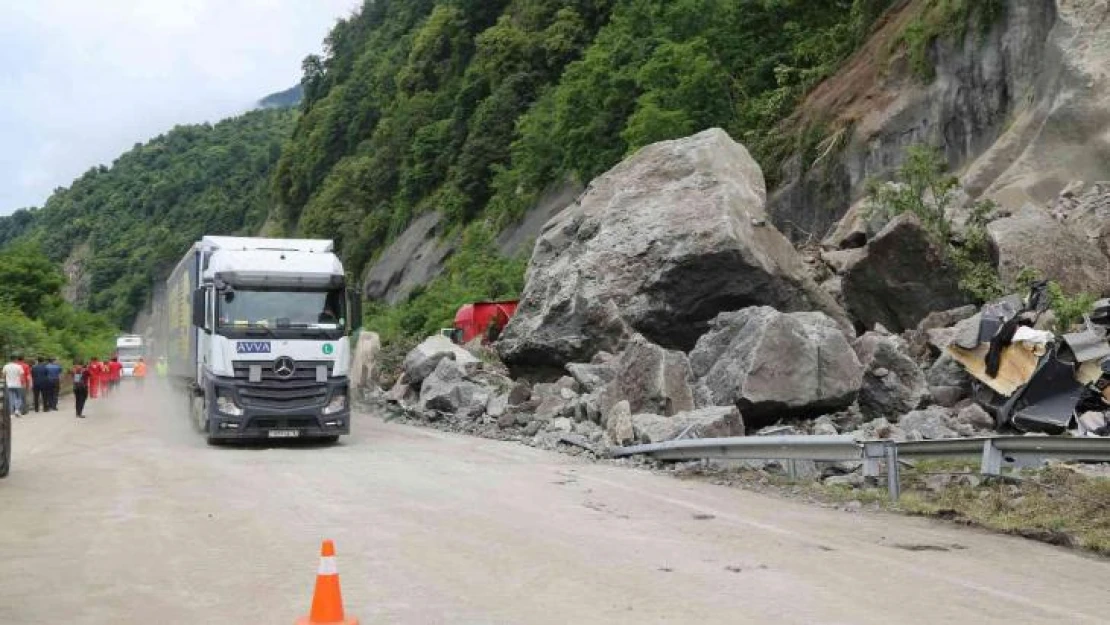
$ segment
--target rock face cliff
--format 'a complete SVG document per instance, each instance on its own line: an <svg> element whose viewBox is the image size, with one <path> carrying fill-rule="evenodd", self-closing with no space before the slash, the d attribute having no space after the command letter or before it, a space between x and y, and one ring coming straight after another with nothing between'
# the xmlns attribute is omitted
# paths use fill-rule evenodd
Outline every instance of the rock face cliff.
<svg viewBox="0 0 1110 625"><path fill-rule="evenodd" d="M926 45L926 75L913 65L901 39L905 30L936 2L910 1L891 11L873 37L839 73L815 89L784 128L810 128L824 137L817 150L789 158L782 169L783 182L770 198L768 212L778 227L795 241L824 238L853 203L864 195L868 179L888 177L901 161L907 145L926 144L940 147L972 198L987 197L1012 210L1029 202L1048 203L1073 180L1097 181L1110 178L1110 40L1106 0L1010 0L995 14L974 19L979 23L958 24Z"/></svg>

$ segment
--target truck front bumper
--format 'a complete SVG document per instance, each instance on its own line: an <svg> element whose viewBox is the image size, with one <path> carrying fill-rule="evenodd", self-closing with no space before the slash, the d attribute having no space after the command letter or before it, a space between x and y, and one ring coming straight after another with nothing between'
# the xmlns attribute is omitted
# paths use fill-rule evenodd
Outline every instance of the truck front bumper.
<svg viewBox="0 0 1110 625"><path fill-rule="evenodd" d="M241 397L239 392L246 384L238 380L232 383L213 384L209 397L231 396L242 414L226 414L220 411L218 402L214 400L208 403L208 436L213 439L230 440L290 438L295 439L329 438L349 434L351 416L348 383L345 378L328 381L326 398L321 402L312 402L297 406L295 402L281 407L252 405ZM343 408L326 413L327 407L338 397L346 397Z"/></svg>

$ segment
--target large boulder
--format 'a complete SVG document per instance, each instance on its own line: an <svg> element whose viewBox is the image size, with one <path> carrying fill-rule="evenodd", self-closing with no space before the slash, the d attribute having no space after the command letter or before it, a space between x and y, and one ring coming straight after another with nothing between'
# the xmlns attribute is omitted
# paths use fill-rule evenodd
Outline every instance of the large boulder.
<svg viewBox="0 0 1110 625"><path fill-rule="evenodd" d="M380 337L376 332L362 331L359 335L353 352L350 373L350 384L353 389L365 390L370 389L377 389L380 381L377 366L378 358L381 348Z"/></svg>
<svg viewBox="0 0 1110 625"><path fill-rule="evenodd" d="M856 340L853 346L861 363L866 369L858 400L860 408L868 417L894 417L916 409L927 400L930 394L925 375L908 353L908 345L900 337L868 332Z"/></svg>
<svg viewBox="0 0 1110 625"><path fill-rule="evenodd" d="M846 408L855 401L861 386L864 369L838 323L820 312L784 313L768 307L753 307L736 312L722 313L710 325L710 331L701 338L689 357L696 381L699 405L737 405L751 425L763 424L787 416L813 416Z"/></svg>
<svg viewBox="0 0 1110 625"><path fill-rule="evenodd" d="M618 401L627 400L633 413L651 413L669 416L695 408L692 384L693 379L689 361L686 355L678 351L665 349L638 335L629 341L625 350L614 364L615 376L601 393L601 413L606 414Z"/></svg>
<svg viewBox="0 0 1110 625"><path fill-rule="evenodd" d="M1110 261L1100 248L1099 241L1090 239L1079 229L1057 220L1046 210L1027 204L1011 216L991 222L987 227L990 244L997 256L999 272L1005 282L1013 284L1023 269L1031 268L1041 276L1059 282L1066 292L1083 292L1103 295L1110 294Z"/></svg>
<svg viewBox="0 0 1110 625"><path fill-rule="evenodd" d="M657 443L675 439L679 437L690 438L720 438L744 436L744 423L739 410L733 405L723 407L711 407L679 413L671 417L666 417L653 414L638 414L630 417L636 438L641 443Z"/></svg>
<svg viewBox="0 0 1110 625"><path fill-rule="evenodd" d="M402 365L407 379L411 384L418 385L436 369L440 361L444 359L450 359L460 364L469 371L477 367L480 361L465 349L453 343L443 335L434 335L425 340L410 351L406 356Z"/></svg>
<svg viewBox="0 0 1110 625"><path fill-rule="evenodd" d="M485 410L491 395L488 389L466 379L467 372L463 365L448 358L444 358L439 361L434 371L423 380L419 397L419 405L426 411L453 414L457 416L474 418L481 415Z"/></svg>
<svg viewBox="0 0 1110 625"><path fill-rule="evenodd" d="M866 253L855 258L843 271L842 296L852 316L861 327L870 328L877 323L897 333L914 328L931 312L951 309L967 303L967 297L959 290L959 277L955 268L931 240L918 218L911 213L905 213L892 220L866 247Z"/></svg>
<svg viewBox="0 0 1110 625"><path fill-rule="evenodd" d="M586 362L599 350L618 352L634 331L665 347L689 350L719 312L763 304L786 310L825 310L838 317L845 317L838 305L814 283L790 242L767 221L764 209L766 194L763 174L746 149L718 128L686 138L649 145L593 182L582 197L547 224L533 251L521 304L497 345L504 361L518 371L561 367L568 362Z"/></svg>

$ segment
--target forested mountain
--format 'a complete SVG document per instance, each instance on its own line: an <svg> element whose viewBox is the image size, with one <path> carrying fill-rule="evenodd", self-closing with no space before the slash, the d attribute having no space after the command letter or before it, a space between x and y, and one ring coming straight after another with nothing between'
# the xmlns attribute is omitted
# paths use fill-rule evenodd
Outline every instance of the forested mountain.
<svg viewBox="0 0 1110 625"><path fill-rule="evenodd" d="M468 238L470 249L522 215L548 187L570 178L585 183L640 146L719 125L747 144L766 165L791 148L791 136L773 131L811 87L834 71L866 37L874 21L893 0L370 0L358 12L338 22L325 41L325 55L305 58L300 109L266 108L216 124L179 127L131 150L108 167L93 168L67 188L56 191L43 206L0 219L0 248L13 242L33 243L65 268L69 298L128 327L152 291L191 241L210 233L277 234L333 237L354 276L420 213L436 210L456 229L477 222L490 226ZM453 290L474 297L501 296L518 275L497 287L456 283ZM435 325L454 302L442 302L424 316ZM296 89L266 98L266 103L283 103ZM500 276L508 269L495 268L479 273ZM455 283L470 274L453 270Z"/></svg>
<svg viewBox="0 0 1110 625"><path fill-rule="evenodd" d="M258 108L287 108L299 105L303 99L303 85L298 84L288 89L270 94L258 101Z"/></svg>
<svg viewBox="0 0 1110 625"><path fill-rule="evenodd" d="M303 114L273 176L274 220L288 234L335 237L350 268L357 270L422 211L439 210L455 224L465 224L482 215L497 226L515 219L552 183L570 176L585 182L615 164L630 151L655 141L686 135L711 126L721 126L753 148L761 159L772 160L785 140L772 131L808 89L832 72L864 40L872 23L892 0L407 0L373 0L348 19L340 21L326 39L326 55L305 59Z"/></svg>
<svg viewBox="0 0 1110 625"><path fill-rule="evenodd" d="M272 170L293 127L298 112L287 109L258 110L211 125L180 126L123 154L110 166L92 168L69 187L55 191L41 208L21 211L0 220L0 248L19 242L41 250L56 263L65 263L70 298L90 310L104 312L123 327L128 327L147 299L155 280L163 279L188 246L202 234L254 234L262 227L269 210L269 182Z"/></svg>

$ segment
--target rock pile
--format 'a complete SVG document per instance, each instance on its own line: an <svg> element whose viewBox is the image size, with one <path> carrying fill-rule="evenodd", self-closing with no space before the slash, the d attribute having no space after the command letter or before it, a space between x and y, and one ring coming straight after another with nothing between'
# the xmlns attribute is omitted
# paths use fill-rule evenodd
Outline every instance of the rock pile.
<svg viewBox="0 0 1110 625"><path fill-rule="evenodd" d="M746 149L717 129L647 147L593 182L577 202L550 220L535 246L520 307L495 347L503 366L489 350L480 357L440 336L428 339L405 357L403 375L383 399L412 417L486 435L600 451L607 446L652 443L684 437L710 437L765 433L851 434L861 439L919 440L979 435L994 428L994 418L972 401L971 377L942 348L978 329L979 317L960 289L957 271L912 214L873 224L859 210L849 214L823 249L800 254L766 219L764 177ZM998 217L987 229L1004 277L1024 262L1061 275L1063 284L1104 289L1110 263L1100 246L1107 195L1098 187L1094 196L1071 195L1058 206L1059 217L1035 208ZM1037 236L1047 236L1053 244L1038 250ZM375 379L363 366L359 379Z"/></svg>

